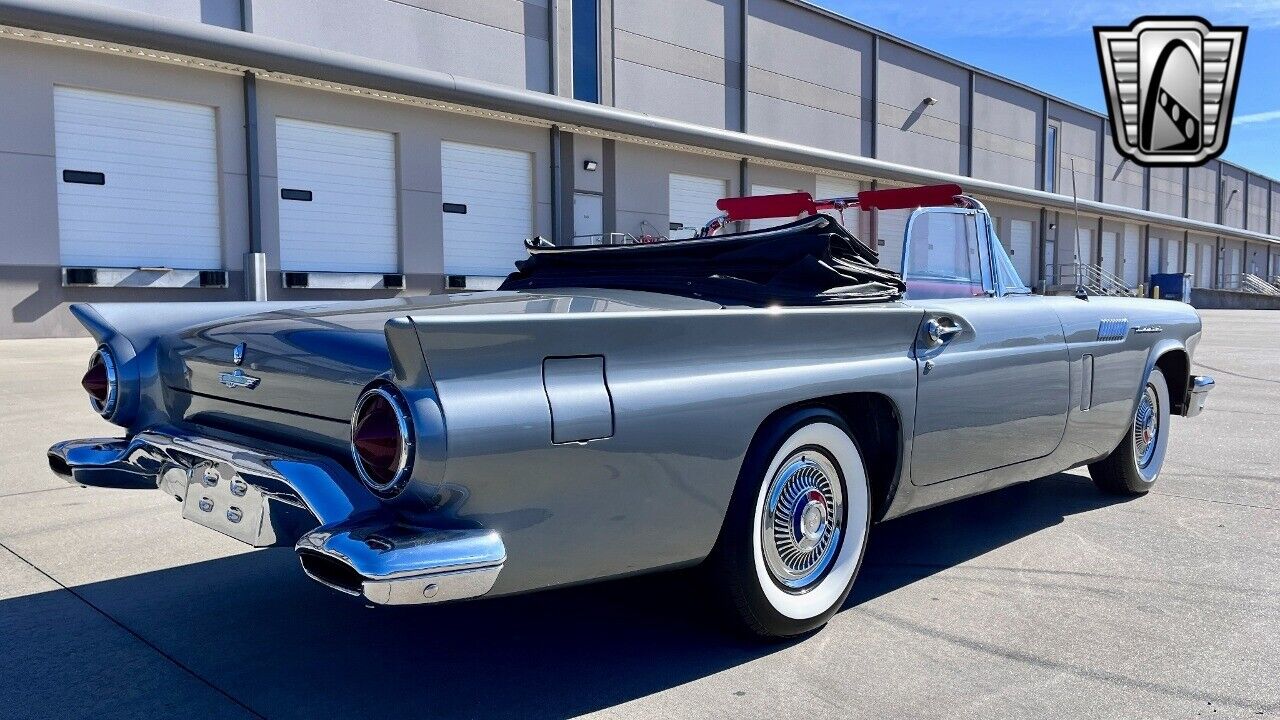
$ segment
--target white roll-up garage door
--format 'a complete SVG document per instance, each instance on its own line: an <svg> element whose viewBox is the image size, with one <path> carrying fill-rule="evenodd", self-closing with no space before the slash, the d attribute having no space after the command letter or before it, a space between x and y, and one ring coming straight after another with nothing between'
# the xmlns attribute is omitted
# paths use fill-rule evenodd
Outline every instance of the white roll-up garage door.
<svg viewBox="0 0 1280 720"><path fill-rule="evenodd" d="M1082 227L1078 229L1078 242L1073 251L1073 255L1076 259L1076 261L1084 265L1094 265L1093 229Z"/></svg>
<svg viewBox="0 0 1280 720"><path fill-rule="evenodd" d="M399 271L394 136L388 132L345 127L281 118L276 123L277 169L279 192L280 269L287 271L394 273Z"/></svg>
<svg viewBox="0 0 1280 720"><path fill-rule="evenodd" d="M1201 244L1200 250L1199 263L1199 269L1196 280L1199 287L1214 287L1213 268L1213 262L1214 246L1209 243Z"/></svg>
<svg viewBox="0 0 1280 720"><path fill-rule="evenodd" d="M1012 253L1012 260L1023 283L1030 287L1032 282L1033 246L1033 234L1034 226L1032 222L1023 220L1013 219L1010 222L1010 236L1009 240Z"/></svg>
<svg viewBox="0 0 1280 720"><path fill-rule="evenodd" d="M680 224L683 228L670 230L669 235L672 239L692 237L707 222L722 213L715 205L718 200L727 196L728 181L717 178L710 178L677 174L669 174L669 222L673 225Z"/></svg>
<svg viewBox="0 0 1280 720"><path fill-rule="evenodd" d="M875 249L879 254L878 265L896 272L901 272L902 253L905 240L906 224L911 212L910 210L903 209L899 210L876 211L876 231L877 243Z"/></svg>
<svg viewBox="0 0 1280 720"><path fill-rule="evenodd" d="M1116 256L1118 233L1110 231L1103 231L1101 235L1101 253L1100 262L1102 270L1112 276L1118 276L1119 269Z"/></svg>
<svg viewBox="0 0 1280 720"><path fill-rule="evenodd" d="M815 195L816 199L826 199L852 197L856 197L862 188L857 181L837 178L818 176L816 180ZM855 207L844 211L843 220L841 214L834 210L822 211L838 221L843 221L843 226L851 233L869 245L871 240L862 235L862 211Z"/></svg>
<svg viewBox="0 0 1280 720"><path fill-rule="evenodd" d="M63 87L54 87L54 108L60 253L63 266L114 267L165 267L191 269L222 268L215 113L212 107Z"/></svg>
<svg viewBox="0 0 1280 720"><path fill-rule="evenodd" d="M523 242L533 235L533 159L531 153L455 142L443 142L441 146L442 198L445 205L444 224L444 270L448 274L495 277L504 277L514 271L514 263L528 256Z"/></svg>
<svg viewBox="0 0 1280 720"><path fill-rule="evenodd" d="M1136 225L1126 224L1124 232L1123 247L1123 279L1128 288L1136 288L1139 282L1139 230Z"/></svg>
<svg viewBox="0 0 1280 720"><path fill-rule="evenodd" d="M1164 257L1164 273L1174 273L1178 272L1179 264L1181 259L1179 256L1179 241L1174 238L1166 238L1166 249Z"/></svg>

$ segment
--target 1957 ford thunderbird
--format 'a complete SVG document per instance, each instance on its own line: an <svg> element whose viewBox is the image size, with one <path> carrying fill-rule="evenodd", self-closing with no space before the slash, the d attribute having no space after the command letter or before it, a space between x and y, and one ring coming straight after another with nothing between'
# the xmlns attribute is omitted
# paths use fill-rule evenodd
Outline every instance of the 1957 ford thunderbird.
<svg viewBox="0 0 1280 720"><path fill-rule="evenodd" d="M158 489L178 499L183 517L251 545L294 547L305 573L324 585L375 604L432 603L515 593L696 564L742 625L763 635L790 636L820 627L840 608L856 578L872 522L1086 464L1099 489L1142 494L1156 482L1167 452L1171 415L1196 416L1214 382L1190 371L1202 324L1189 305L1161 300L1033 295L1019 278L982 205L953 186L932 186L816 201L806 194L722 199L724 213L694 239L612 246L554 247L537 239L499 291L349 303L177 303L76 305L71 310L99 342L82 382L94 410L124 429L124 438L62 441L47 453L54 473L85 486ZM910 208L901 273L878 267L876 254L821 210ZM716 235L730 221L792 214L803 219L769 229Z"/></svg>

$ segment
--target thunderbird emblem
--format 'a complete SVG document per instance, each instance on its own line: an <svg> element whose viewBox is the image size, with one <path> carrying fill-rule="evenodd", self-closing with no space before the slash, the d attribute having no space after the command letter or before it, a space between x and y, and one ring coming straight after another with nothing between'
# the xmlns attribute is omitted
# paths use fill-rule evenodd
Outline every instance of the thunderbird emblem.
<svg viewBox="0 0 1280 720"><path fill-rule="evenodd" d="M243 362L246 349L246 343L242 342L233 347L232 358L233 362L236 366L240 366Z"/></svg>
<svg viewBox="0 0 1280 720"><path fill-rule="evenodd" d="M254 389L260 384L260 378L245 374L242 369L236 369L235 371L220 373L219 378L220 383L229 388L237 388Z"/></svg>
<svg viewBox="0 0 1280 720"><path fill-rule="evenodd" d="M1247 27L1211 27L1205 19L1193 17L1142 17L1127 27L1094 27L1094 33L1117 151L1140 164L1151 166L1198 166L1221 154L1226 147L1247 31Z"/></svg>

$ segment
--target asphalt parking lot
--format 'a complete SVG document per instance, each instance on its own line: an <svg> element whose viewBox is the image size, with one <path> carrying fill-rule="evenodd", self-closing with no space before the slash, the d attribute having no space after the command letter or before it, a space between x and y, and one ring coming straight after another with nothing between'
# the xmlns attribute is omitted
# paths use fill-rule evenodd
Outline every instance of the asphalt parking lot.
<svg viewBox="0 0 1280 720"><path fill-rule="evenodd" d="M593 713L613 717L1046 717L1115 718L1251 717L1280 715L1280 474L1275 453L1280 431L1280 312L1208 311L1196 365L1219 381L1205 412L1195 420L1176 420L1163 480L1147 497L1127 501L1100 495L1079 472L1062 474L886 523L875 530L862 576L847 606L823 632L793 643L756 644L723 632L685 574L661 575L526 596L441 607L370 609L304 579L289 550L254 551L180 519L176 502L157 493L72 488L48 473L43 451L56 440L114 433L88 409L76 380L93 345L87 340L0 341L0 667L0 718L252 717L559 717Z"/></svg>

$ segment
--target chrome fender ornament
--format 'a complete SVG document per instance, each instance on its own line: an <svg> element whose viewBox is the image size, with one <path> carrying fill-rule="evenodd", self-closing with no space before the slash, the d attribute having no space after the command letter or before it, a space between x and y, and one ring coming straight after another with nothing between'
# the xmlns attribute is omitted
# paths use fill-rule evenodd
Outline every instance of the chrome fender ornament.
<svg viewBox="0 0 1280 720"><path fill-rule="evenodd" d="M258 386L261 380L260 378L248 375L241 369L236 370L219 374L219 382L223 385L229 388L243 388L252 390Z"/></svg>
<svg viewBox="0 0 1280 720"><path fill-rule="evenodd" d="M233 365L240 366L243 362L246 349L246 342L241 342L235 346L232 352Z"/></svg>

